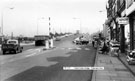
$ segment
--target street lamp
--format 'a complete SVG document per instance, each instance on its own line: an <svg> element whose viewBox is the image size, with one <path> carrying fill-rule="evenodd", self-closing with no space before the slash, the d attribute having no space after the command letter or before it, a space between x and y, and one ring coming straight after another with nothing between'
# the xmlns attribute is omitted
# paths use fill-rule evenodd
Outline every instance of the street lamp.
<svg viewBox="0 0 135 81"><path fill-rule="evenodd" d="M74 17L73 19L75 20L76 19L80 20L80 33L82 33L81 29L82 21L81 23L81 18L78 18Z"/></svg>
<svg viewBox="0 0 135 81"><path fill-rule="evenodd" d="M2 39L2 43L4 41L4 37L3 30L3 21L4 17L3 19L4 11L4 9L2 9L1 14L1 29ZM8 8L11 9L11 10L15 8L13 7Z"/></svg>

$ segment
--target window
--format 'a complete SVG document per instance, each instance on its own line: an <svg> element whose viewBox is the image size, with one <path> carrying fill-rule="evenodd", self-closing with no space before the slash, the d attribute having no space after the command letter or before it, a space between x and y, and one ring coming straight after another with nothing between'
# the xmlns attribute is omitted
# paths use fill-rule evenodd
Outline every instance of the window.
<svg viewBox="0 0 135 81"><path fill-rule="evenodd" d="M127 0L127 8L128 8L132 5L135 0Z"/></svg>
<svg viewBox="0 0 135 81"><path fill-rule="evenodd" d="M134 20L134 50L135 48L135 18Z"/></svg>
<svg viewBox="0 0 135 81"><path fill-rule="evenodd" d="M16 41L10 41L7 43L12 44L16 44Z"/></svg>

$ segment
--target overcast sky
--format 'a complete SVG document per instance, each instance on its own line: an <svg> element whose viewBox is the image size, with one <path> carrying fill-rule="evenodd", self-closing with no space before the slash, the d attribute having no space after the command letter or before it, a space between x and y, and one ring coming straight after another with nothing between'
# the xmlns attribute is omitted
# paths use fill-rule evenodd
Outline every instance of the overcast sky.
<svg viewBox="0 0 135 81"><path fill-rule="evenodd" d="M15 36L21 35L28 36L33 36L37 34L46 34L43 32L48 32L48 27L49 27L48 23L49 23L48 19L50 16L51 20L50 19L51 27L51 31L54 32L54 31L61 32L66 32L71 31L69 32L74 32L78 29L81 29L83 33L84 32L92 33L102 29L104 23L106 18L106 12L105 10L106 0L0 0L0 12L2 12L1 15L3 12L3 29L4 35L11 35L12 31ZM99 11L103 11L104 12L99 12ZM0 18L1 20L1 16Z"/></svg>

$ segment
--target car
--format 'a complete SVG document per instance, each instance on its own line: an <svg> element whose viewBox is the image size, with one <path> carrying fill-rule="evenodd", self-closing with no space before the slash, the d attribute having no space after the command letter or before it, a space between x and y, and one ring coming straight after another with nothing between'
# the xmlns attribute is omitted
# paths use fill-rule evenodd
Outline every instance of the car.
<svg viewBox="0 0 135 81"><path fill-rule="evenodd" d="M68 37L67 33L65 36L66 37Z"/></svg>
<svg viewBox="0 0 135 81"><path fill-rule="evenodd" d="M135 64L135 50L133 51L132 51L129 53L128 53L126 57L127 57L127 61L129 65L134 64Z"/></svg>
<svg viewBox="0 0 135 81"><path fill-rule="evenodd" d="M3 44L2 45L1 49L2 48L3 55L8 52L14 52L15 54L21 52L22 52L23 48L24 47L20 46L20 42L19 41L14 39L9 39L11 40L7 40L7 42Z"/></svg>
<svg viewBox="0 0 135 81"><path fill-rule="evenodd" d="M85 38L86 37L82 37L81 40L80 40L82 45L86 44L86 46L89 42L90 41Z"/></svg>
<svg viewBox="0 0 135 81"><path fill-rule="evenodd" d="M81 44L80 38L78 37L79 38L75 38L73 41L73 43L77 44Z"/></svg>
<svg viewBox="0 0 135 81"><path fill-rule="evenodd" d="M86 44L86 46L89 42L90 41L85 38L79 37L77 37L77 38L73 40L73 43L82 45Z"/></svg>

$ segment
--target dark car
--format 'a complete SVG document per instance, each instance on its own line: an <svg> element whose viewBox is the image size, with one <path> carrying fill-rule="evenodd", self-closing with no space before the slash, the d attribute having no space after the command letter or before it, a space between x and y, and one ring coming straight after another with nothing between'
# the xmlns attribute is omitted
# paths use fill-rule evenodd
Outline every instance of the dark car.
<svg viewBox="0 0 135 81"><path fill-rule="evenodd" d="M90 42L85 38L83 38L79 37L75 39L74 38L73 43L78 44L85 45L83 44L88 44Z"/></svg>
<svg viewBox="0 0 135 81"><path fill-rule="evenodd" d="M129 65L131 64L135 64L135 50L127 54L127 61Z"/></svg>
<svg viewBox="0 0 135 81"><path fill-rule="evenodd" d="M4 54L8 52L14 52L15 54L21 52L22 52L23 48L24 47L20 46L20 44L18 40L8 40L7 43L1 45L3 46L1 47L3 54Z"/></svg>
<svg viewBox="0 0 135 81"><path fill-rule="evenodd" d="M81 44L81 42L79 38L80 37L76 38L72 41L72 42L76 44Z"/></svg>

